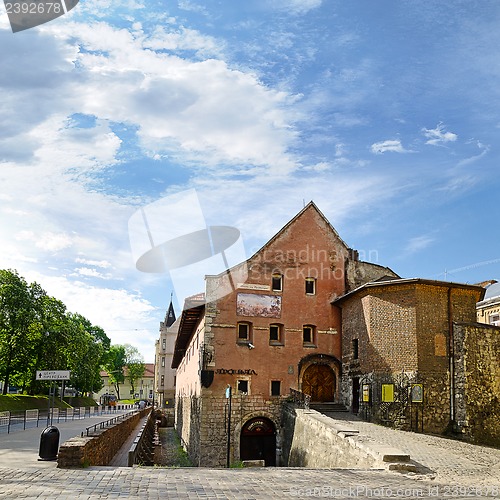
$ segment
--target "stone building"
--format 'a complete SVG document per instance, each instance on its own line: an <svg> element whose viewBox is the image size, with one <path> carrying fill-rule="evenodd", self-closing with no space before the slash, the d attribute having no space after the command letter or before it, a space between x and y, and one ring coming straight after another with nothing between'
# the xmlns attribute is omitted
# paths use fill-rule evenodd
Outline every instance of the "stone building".
<svg viewBox="0 0 500 500"><path fill-rule="evenodd" d="M172 366L177 370L176 387L176 428L194 463L201 466L220 466L240 460L264 460L266 465L279 464L281 402L289 396L291 389L300 390L311 395L314 401L339 401L341 388L341 325L340 308L330 306L331 301L364 283L385 276L398 277L390 269L374 264L359 261L357 252L348 247L312 201L247 261L221 275L206 277L206 294L188 298L180 320ZM235 276L247 276L244 282L232 282L228 294L221 296L219 289Z"/></svg>
<svg viewBox="0 0 500 500"><path fill-rule="evenodd" d="M156 404L161 408L174 408L175 388L175 370L171 367L174 353L175 341L177 336L180 319L176 320L174 309L171 301L166 313L164 321L160 322L159 337L155 343L155 374L154 387Z"/></svg>
<svg viewBox="0 0 500 500"><path fill-rule="evenodd" d="M484 293L484 289L477 286L414 278L416 279L398 279L368 283L332 302L342 309L343 376L342 381L342 392L343 402L357 413L360 409L370 419L394 424L402 428L437 433L445 432L453 421L457 422L456 408L463 386L459 381L462 368L457 366L455 353L456 335L455 330L457 322L470 324L475 322L475 305Z"/></svg>

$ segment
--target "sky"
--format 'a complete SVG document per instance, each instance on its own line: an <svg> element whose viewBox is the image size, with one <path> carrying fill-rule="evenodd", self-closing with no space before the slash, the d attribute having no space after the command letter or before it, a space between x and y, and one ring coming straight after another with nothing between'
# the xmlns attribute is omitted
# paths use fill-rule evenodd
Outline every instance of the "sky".
<svg viewBox="0 0 500 500"><path fill-rule="evenodd" d="M417 277L471 283L500 278L499 216L500 54L500 4L497 0L246 0L147 0L81 0L69 13L39 26L13 34L3 5L0 12L0 269L15 269L30 282L36 281L51 295L104 329L114 344L130 343L138 348L146 362L154 362L154 343L172 295L177 316L184 304L180 285L184 270L137 265L143 253L176 237L214 226L234 227L239 236L226 243L234 260L250 257L312 199L349 246L359 251L361 259L387 266L403 277Z"/></svg>

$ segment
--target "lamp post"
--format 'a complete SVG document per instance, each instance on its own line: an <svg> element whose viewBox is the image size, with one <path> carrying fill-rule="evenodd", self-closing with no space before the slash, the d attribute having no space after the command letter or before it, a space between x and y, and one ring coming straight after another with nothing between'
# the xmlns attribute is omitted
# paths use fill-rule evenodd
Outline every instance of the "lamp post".
<svg viewBox="0 0 500 500"><path fill-rule="evenodd" d="M228 469L230 466L230 455L231 433L231 409L232 393L232 389L231 385L228 384L227 388L226 389L226 399L228 399L228 417L227 440L227 452L226 463Z"/></svg>

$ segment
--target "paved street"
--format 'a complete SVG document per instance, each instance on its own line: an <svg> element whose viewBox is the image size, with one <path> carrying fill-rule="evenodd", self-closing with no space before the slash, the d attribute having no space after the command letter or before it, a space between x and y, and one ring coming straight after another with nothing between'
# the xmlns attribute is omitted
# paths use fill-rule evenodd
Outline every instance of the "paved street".
<svg viewBox="0 0 500 500"><path fill-rule="evenodd" d="M126 498L147 500L216 498L225 499L325 498L383 499L388 498L500 498L500 450L475 446L436 437L394 431L362 422L352 421L352 425L358 425L367 441L375 440L409 451L419 466L419 474L374 470L317 470L284 468L242 469L160 468L95 467L67 470L56 468L56 462L38 462L38 447L41 428L0 435L0 499L28 499L65 500ZM58 424L61 434L61 442L80 433L86 427L96 422L84 420Z"/></svg>

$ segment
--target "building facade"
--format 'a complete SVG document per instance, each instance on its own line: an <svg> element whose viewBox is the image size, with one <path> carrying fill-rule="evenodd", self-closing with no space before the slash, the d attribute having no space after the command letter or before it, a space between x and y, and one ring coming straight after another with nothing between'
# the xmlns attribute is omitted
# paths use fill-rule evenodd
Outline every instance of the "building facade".
<svg viewBox="0 0 500 500"><path fill-rule="evenodd" d="M127 376L127 367L124 368L125 382L119 385L120 395L120 400L138 399L149 400L153 401L154 385L155 363L145 363L145 371L143 376L135 382L134 387L131 386L130 381ZM102 402L104 396L110 395L118 397L116 390L110 379L109 375L105 370L101 370L100 375L103 382L103 388L93 396L96 401Z"/></svg>
<svg viewBox="0 0 500 500"><path fill-rule="evenodd" d="M205 294L188 299L180 320L172 367L177 370L176 387L176 428L194 463L201 466L220 466L240 460L263 460L267 466L280 463L280 418L282 401L289 397L290 389L300 390L311 395L313 401L339 402L342 376L341 309L330 304L333 300L363 283L385 276L398 277L390 269L374 264L359 261L357 253L348 247L314 204L310 203L259 251L241 265L246 270L232 269L231 276L246 275L245 283L231 283L230 292L220 298L220 287L227 285L228 275L207 276Z"/></svg>
<svg viewBox="0 0 500 500"><path fill-rule="evenodd" d="M176 320L171 301L164 320L160 322L159 337L155 343L155 375L154 388L156 405L161 408L174 408L175 390L176 374L176 370L171 367L174 353L175 341L177 336L180 319Z"/></svg>
<svg viewBox="0 0 500 500"><path fill-rule="evenodd" d="M487 283L484 299L477 304L477 322L483 323L495 326L500 326L500 283L493 281Z"/></svg>
<svg viewBox="0 0 500 500"><path fill-rule="evenodd" d="M454 431L463 424L464 417L458 417L458 409L464 397L464 388L466 384L463 362L455 352L461 344L457 339L457 324L475 324L475 306L485 293L483 287L422 279L393 279L395 280L368 283L334 301L342 310L343 367L342 388L343 402L355 412L361 411L364 416L376 422L387 423L403 429L439 433ZM452 421L456 428L448 429Z"/></svg>

